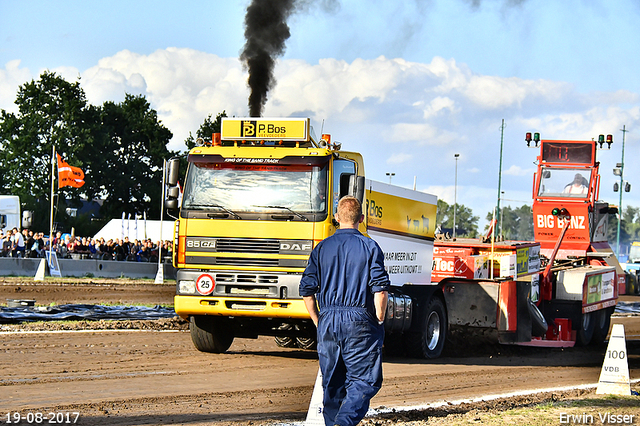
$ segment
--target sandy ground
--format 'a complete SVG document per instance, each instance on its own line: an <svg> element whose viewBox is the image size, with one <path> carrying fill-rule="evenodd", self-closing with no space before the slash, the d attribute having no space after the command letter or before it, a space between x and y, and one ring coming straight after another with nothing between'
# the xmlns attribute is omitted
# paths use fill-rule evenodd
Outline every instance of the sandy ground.
<svg viewBox="0 0 640 426"><path fill-rule="evenodd" d="M173 319L151 321L103 321L99 322L0 326L0 417L4 423L11 413L79 413L78 425L112 425L173 424L196 425L215 424L251 425L304 420L318 369L316 352L278 348L271 338L237 339L226 354L205 354L194 349L185 322ZM404 407L521 391L598 383L605 348L542 349L505 346L492 346L472 349L432 361L387 357L384 364L385 380L382 389L372 402L372 407ZM90 283L28 283L6 278L0 285L0 304L7 299L35 299L38 304L61 303L123 303L171 304L175 286L115 280L95 280ZM571 398L594 391L588 390L556 391L463 405L447 405L427 411L390 413L366 420L366 424L404 424L472 409L497 410L551 399ZM613 323L624 323L627 336L628 361L631 379L640 379L640 316L614 318Z"/></svg>

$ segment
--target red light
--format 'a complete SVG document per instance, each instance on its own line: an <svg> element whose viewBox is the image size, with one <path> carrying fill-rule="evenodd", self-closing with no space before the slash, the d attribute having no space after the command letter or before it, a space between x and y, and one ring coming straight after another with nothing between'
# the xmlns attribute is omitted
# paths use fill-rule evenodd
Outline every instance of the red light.
<svg viewBox="0 0 640 426"><path fill-rule="evenodd" d="M607 135L606 140L608 144L614 143L613 142L613 136L611 135Z"/></svg>
<svg viewBox="0 0 640 426"><path fill-rule="evenodd" d="M532 140L532 134L531 132L527 132L525 137L525 141L529 144Z"/></svg>

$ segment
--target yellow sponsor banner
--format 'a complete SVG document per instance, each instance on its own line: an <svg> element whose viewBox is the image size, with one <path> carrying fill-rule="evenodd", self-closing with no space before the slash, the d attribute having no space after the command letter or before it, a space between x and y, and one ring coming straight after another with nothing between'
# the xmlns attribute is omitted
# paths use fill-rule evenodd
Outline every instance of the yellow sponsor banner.
<svg viewBox="0 0 640 426"><path fill-rule="evenodd" d="M310 120L307 118L256 118L222 118L221 131L221 138L224 140L279 140L307 141L309 137L309 130Z"/></svg>
<svg viewBox="0 0 640 426"><path fill-rule="evenodd" d="M409 199L388 194L372 191L368 191L365 209L367 217L367 226L383 231L412 236L429 238L434 239L437 206L433 204Z"/></svg>

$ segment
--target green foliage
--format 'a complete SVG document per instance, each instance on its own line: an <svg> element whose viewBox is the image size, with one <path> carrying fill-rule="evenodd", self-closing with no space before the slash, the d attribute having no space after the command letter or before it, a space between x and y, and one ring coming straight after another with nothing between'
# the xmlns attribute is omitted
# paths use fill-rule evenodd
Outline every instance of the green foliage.
<svg viewBox="0 0 640 426"><path fill-rule="evenodd" d="M526 241L533 241L534 237L533 215L531 206L524 205L517 208L511 208L511 206L502 207L502 215L497 225L498 235L502 229L501 233L507 240ZM488 212L485 220L490 222L493 218L493 212Z"/></svg>
<svg viewBox="0 0 640 426"><path fill-rule="evenodd" d="M212 116L211 114L207 116L196 132L196 137L195 139L192 134L190 131L188 138L184 141L189 151L196 146L196 138L200 138L206 141L211 141L213 133L221 133L221 121L223 117L227 117L226 111L217 114L215 120L212 120ZM188 165L186 156L182 156L180 159L180 166L181 174L182 176Z"/></svg>
<svg viewBox="0 0 640 426"><path fill-rule="evenodd" d="M455 213L456 219L456 237L476 237L478 230L478 223L479 217L473 215L472 209L458 203ZM436 222L441 228L443 232L448 232L452 234L454 214L454 206L447 203L439 199L437 202L437 209Z"/></svg>
<svg viewBox="0 0 640 426"><path fill-rule="evenodd" d="M640 208L628 206L623 211L620 223L620 237L619 239L622 253L626 253L626 250L621 248L629 245L634 241L640 241ZM615 250L618 242L618 214L608 214L607 231L607 238L609 243Z"/></svg>
<svg viewBox="0 0 640 426"><path fill-rule="evenodd" d="M0 193L20 196L23 208L34 211L34 229L48 230L51 189L51 163L53 147L72 166L80 167L85 173L85 184L80 188L67 187L55 189L57 194L55 220L62 223L62 229L69 230L74 221L64 214L65 206L79 207L82 199L102 198L101 214L108 219L119 216L123 211L146 213L148 218L159 218L163 160L173 154L165 148L173 135L158 119L157 114L143 96L126 95L123 103L105 102L103 106L87 105L85 94L78 81L71 83L53 73L44 71L38 81L32 81L20 86L15 103L18 107L18 114L0 111ZM89 217L74 219L79 223L90 221ZM90 230L78 229L79 234Z"/></svg>
<svg viewBox="0 0 640 426"><path fill-rule="evenodd" d="M221 120L223 117L227 117L226 111L217 114L216 118L212 122L212 118L211 113L200 126L196 133L196 137L195 139L190 131L188 138L184 141L188 149L189 150L196 146L196 138L201 138L205 140L211 140L212 134L221 132Z"/></svg>

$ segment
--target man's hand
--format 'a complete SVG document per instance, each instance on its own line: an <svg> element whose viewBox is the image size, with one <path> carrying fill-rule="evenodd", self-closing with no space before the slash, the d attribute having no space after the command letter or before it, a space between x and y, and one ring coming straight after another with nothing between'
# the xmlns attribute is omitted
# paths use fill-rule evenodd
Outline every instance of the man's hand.
<svg viewBox="0 0 640 426"><path fill-rule="evenodd" d="M303 300L306 308L310 316L316 327L318 326L319 313L315 296L303 296Z"/></svg>
<svg viewBox="0 0 640 426"><path fill-rule="evenodd" d="M377 318L380 323L384 321L386 313L386 309L388 300L388 291L378 292L374 293L374 304Z"/></svg>

